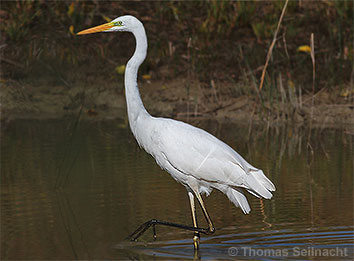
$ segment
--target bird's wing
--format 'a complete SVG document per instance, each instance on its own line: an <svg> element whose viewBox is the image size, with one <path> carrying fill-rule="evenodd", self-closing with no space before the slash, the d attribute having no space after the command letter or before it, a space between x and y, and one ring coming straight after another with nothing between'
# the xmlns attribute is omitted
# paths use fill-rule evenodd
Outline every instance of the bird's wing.
<svg viewBox="0 0 354 261"><path fill-rule="evenodd" d="M172 120L168 120L165 126L160 145L162 151L170 163L176 168L187 175L191 175L198 179L213 182L227 182L229 178L225 174L225 169L229 164L233 164L238 169L240 173L245 172L244 167L241 162L233 154L229 146L224 143L205 131L182 122Z"/></svg>
<svg viewBox="0 0 354 261"><path fill-rule="evenodd" d="M264 175L262 171L256 168L251 165L229 146L212 135L203 130L182 122L168 119L161 119L163 128L159 136L159 149L163 154L167 161L175 168L186 175L190 175L199 180L215 183L245 188L257 196L261 196L267 198L271 197L270 191L276 190L274 186L268 178Z"/></svg>

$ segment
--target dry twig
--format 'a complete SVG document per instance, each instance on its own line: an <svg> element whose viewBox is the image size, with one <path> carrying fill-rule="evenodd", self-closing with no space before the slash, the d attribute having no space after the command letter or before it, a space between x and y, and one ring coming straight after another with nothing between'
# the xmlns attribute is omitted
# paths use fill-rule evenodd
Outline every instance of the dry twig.
<svg viewBox="0 0 354 261"><path fill-rule="evenodd" d="M277 37L278 32L280 27L280 25L283 19L288 2L288 0L286 0L286 1L282 10L282 12L280 18L278 22L277 28L274 34L273 39L273 40L267 54L266 62L262 72L261 81L259 88L259 90L261 90L263 86L265 75L266 69L268 65L270 58L272 54L272 51L274 47Z"/></svg>
<svg viewBox="0 0 354 261"><path fill-rule="evenodd" d="M311 115L311 120L313 116L314 99L315 91L315 81L316 77L315 70L316 72L315 61L314 43L314 35L315 34L311 33L311 56L313 69L313 73L312 90L312 98Z"/></svg>

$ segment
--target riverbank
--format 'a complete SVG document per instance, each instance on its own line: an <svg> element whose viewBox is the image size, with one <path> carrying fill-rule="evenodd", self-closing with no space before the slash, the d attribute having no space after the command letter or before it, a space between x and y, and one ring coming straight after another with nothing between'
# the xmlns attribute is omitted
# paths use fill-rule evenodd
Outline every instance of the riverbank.
<svg viewBox="0 0 354 261"><path fill-rule="evenodd" d="M187 120L194 118L214 119L222 121L230 121L249 124L250 123L273 125L288 123L303 125L310 124L323 127L354 126L354 120L353 89L349 87L337 91L322 89L313 96L310 92L292 97L287 93L280 99L269 100L261 97L261 93L257 95L244 93L240 95L234 93L235 88L240 88L232 84L223 84L222 88L219 83L204 84L195 80L179 79L167 81L144 81L139 83L142 99L147 109L152 115ZM1 95L2 120L8 121L13 119L26 118L36 118L40 119L57 118L73 115L80 115L80 117L95 120L120 119L127 120L124 90L122 82L113 82L107 83L103 81L90 85L58 85L50 87L46 85L33 86L10 81L3 84Z"/></svg>

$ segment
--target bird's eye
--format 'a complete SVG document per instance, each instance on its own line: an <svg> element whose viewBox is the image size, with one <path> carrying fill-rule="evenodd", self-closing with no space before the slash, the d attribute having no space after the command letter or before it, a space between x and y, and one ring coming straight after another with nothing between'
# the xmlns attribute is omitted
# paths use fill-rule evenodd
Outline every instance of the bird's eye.
<svg viewBox="0 0 354 261"><path fill-rule="evenodd" d="M123 22L122 21L118 21L113 23L115 27L116 26L122 26L123 24Z"/></svg>

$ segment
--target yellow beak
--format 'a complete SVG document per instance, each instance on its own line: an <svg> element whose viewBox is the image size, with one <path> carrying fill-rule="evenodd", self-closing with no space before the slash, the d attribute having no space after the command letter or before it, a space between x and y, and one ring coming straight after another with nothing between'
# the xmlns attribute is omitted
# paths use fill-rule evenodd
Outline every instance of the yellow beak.
<svg viewBox="0 0 354 261"><path fill-rule="evenodd" d="M94 27L78 32L77 35L91 34L94 33L101 32L109 29L113 27L114 25L110 22L105 24L104 24Z"/></svg>

